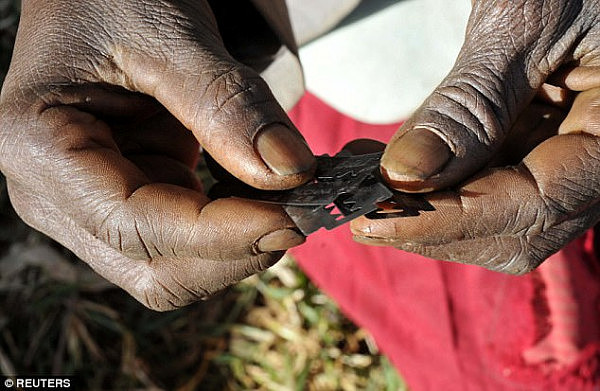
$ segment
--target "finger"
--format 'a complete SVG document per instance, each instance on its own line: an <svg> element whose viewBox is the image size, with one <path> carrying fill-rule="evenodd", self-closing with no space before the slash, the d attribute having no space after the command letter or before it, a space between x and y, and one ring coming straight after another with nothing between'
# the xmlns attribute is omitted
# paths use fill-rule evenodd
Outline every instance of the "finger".
<svg viewBox="0 0 600 391"><path fill-rule="evenodd" d="M568 89L550 84L544 83L537 92L536 98L540 101L558 108L564 109L568 109L572 104L575 97L575 93Z"/></svg>
<svg viewBox="0 0 600 391"><path fill-rule="evenodd" d="M158 36L159 48L154 41L131 39L120 43L113 57L117 68L124 73L128 88L154 96L161 103L194 134L202 146L220 165L243 181L256 187L268 189L281 189L295 187L310 179L315 163L315 159L304 140L275 99L266 83L254 70L235 61L226 51L213 21L204 17L204 27L183 31L174 40L172 24L177 28L179 12L188 18L198 12L198 8L208 7L203 1L195 5L178 5L172 15L160 13L162 18L155 31L148 31L150 36ZM142 33L137 29L123 32L125 37L139 37ZM155 28L151 23L147 28ZM204 14L211 12L203 10Z"/></svg>
<svg viewBox="0 0 600 391"><path fill-rule="evenodd" d="M558 130L562 122L565 118L566 114L563 110L551 105L532 102L521 114L508 135L503 144L493 158L488 162L488 167L498 167L518 164L522 159L541 143L547 139L558 134Z"/></svg>
<svg viewBox="0 0 600 391"><path fill-rule="evenodd" d="M49 201L94 236L131 259L148 260L158 256L189 256L209 259L232 260L265 252L282 250L298 244L305 238L296 232L294 224L280 207L235 199L212 202L203 194L192 189L163 183L155 183L130 160L123 157L112 140L110 127L88 114L65 106L44 110L35 126L23 130L23 134L30 133L19 150L6 148L7 154L23 153L18 156L31 164L24 169L15 159L2 168L18 183L45 183L43 187L28 190L44 194ZM38 154L40 145L47 150ZM44 129L40 135L36 130ZM30 180L42 176L41 180Z"/></svg>
<svg viewBox="0 0 600 391"><path fill-rule="evenodd" d="M300 134L293 126L265 83L255 71L233 60L225 48L207 0L179 2L168 1L146 2L142 8L136 2L108 1L72 3L64 0L53 0L44 6L34 2L24 2L22 24L5 90L20 104L42 110L47 106L70 105L80 108L92 106L97 110L119 111L116 104L102 96L85 92L86 88L111 85L154 97L191 131L202 145L226 169L244 181L256 187L278 189L294 187L309 180L314 169L315 159ZM46 40L41 51L38 46L39 41L54 36L56 31L69 38L69 45L63 45L60 40ZM65 93L65 89L75 90L80 93ZM87 29L78 28L82 22ZM39 65L32 69L31 62Z"/></svg>
<svg viewBox="0 0 600 391"><path fill-rule="evenodd" d="M521 0L512 2L490 1L476 1L468 25L465 41L454 68L441 84L391 140L382 159L382 172L394 187L401 190L420 192L443 188L457 183L484 166L499 149L523 108L529 103L547 78L565 61L569 60L571 52L581 38L578 31L569 26L589 23L580 19L581 11L575 3L566 1L546 2L533 2Z"/></svg>
<svg viewBox="0 0 600 391"><path fill-rule="evenodd" d="M596 88L600 88L600 66L591 64L587 65L565 67L554 73L550 79L553 84L574 91L584 91ZM597 63L600 61L596 59L591 61Z"/></svg>
<svg viewBox="0 0 600 391"><path fill-rule="evenodd" d="M16 209L29 225L45 233L71 250L97 272L105 278L124 289L143 304L152 309L161 311L175 309L204 298L253 274L261 271L271 266L282 256L283 252L274 252L262 253L255 256L227 262L211 259L200 259L196 257L182 257L178 258L156 257L150 262L143 262L128 257L80 227L75 221L39 194L30 191L9 180L8 183L11 200ZM43 210L43 214L33 212Z"/></svg>
<svg viewBox="0 0 600 391"><path fill-rule="evenodd" d="M544 142L530 153L518 167L486 170L454 192L434 193L426 197L435 210L422 212L420 216L376 220L360 219L353 222L352 229L355 236L363 243L394 246L433 258L480 265L495 270L517 274L531 270L553 253L597 222L600 217L600 208L597 201L600 196L600 139L587 134L556 136Z"/></svg>
<svg viewBox="0 0 600 391"><path fill-rule="evenodd" d="M560 134L587 133L600 136L600 88L596 88L579 93L575 100L567 117L561 125L559 130ZM600 68L598 72L600 75Z"/></svg>

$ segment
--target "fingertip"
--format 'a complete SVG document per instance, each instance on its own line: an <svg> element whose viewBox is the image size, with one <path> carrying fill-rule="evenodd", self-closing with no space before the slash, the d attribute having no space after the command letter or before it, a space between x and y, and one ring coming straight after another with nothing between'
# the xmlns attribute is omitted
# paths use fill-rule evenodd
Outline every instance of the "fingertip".
<svg viewBox="0 0 600 391"><path fill-rule="evenodd" d="M352 221L350 226L354 241L360 244L372 246L393 246L397 240L396 236L390 232L389 227L384 224L378 223L378 220L373 220L364 216ZM388 219L386 223L390 223Z"/></svg>
<svg viewBox="0 0 600 391"><path fill-rule="evenodd" d="M285 177L306 174L311 172L314 168L316 164L316 159L303 138L298 132L282 124L272 124L260 130L256 136L254 141L255 149L262 159L266 166L276 174Z"/></svg>
<svg viewBox="0 0 600 391"><path fill-rule="evenodd" d="M287 228L268 233L262 237L256 242L255 247L258 250L257 253L261 253L283 251L302 244L306 241L306 237L294 229Z"/></svg>
<svg viewBox="0 0 600 391"><path fill-rule="evenodd" d="M386 236L384 232L382 232L382 227L378 223L378 221L362 216L352 221L350 225L350 229L353 236L358 237L374 239L381 239Z"/></svg>
<svg viewBox="0 0 600 391"><path fill-rule="evenodd" d="M559 135L569 134L586 133L596 136L600 136L600 115L597 108L600 104L600 88L580 92L575 99L571 108L567 116L563 121L559 128Z"/></svg>
<svg viewBox="0 0 600 391"><path fill-rule="evenodd" d="M354 241L360 244L377 247L381 247L392 246L393 244L389 239L377 238L356 235L352 237Z"/></svg>
<svg viewBox="0 0 600 391"><path fill-rule="evenodd" d="M381 172L386 181L395 189L407 192L425 192L434 190L430 180L433 176L439 174L449 162L453 155L449 145L431 129L422 127L415 127L390 143L386 149L381 162Z"/></svg>

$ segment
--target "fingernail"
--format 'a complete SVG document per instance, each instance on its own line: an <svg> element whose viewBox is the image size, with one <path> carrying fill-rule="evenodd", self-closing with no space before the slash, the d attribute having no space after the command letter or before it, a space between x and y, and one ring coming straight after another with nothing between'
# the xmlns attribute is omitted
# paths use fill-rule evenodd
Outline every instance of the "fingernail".
<svg viewBox="0 0 600 391"><path fill-rule="evenodd" d="M260 131L255 140L255 146L259 154L270 169L277 174L282 176L302 173L311 170L315 163L315 158L305 142L298 133L281 124L275 124L267 127Z"/></svg>
<svg viewBox="0 0 600 391"><path fill-rule="evenodd" d="M367 245L379 247L392 246L393 242L391 240L382 238L365 236L355 236L357 235L353 236L353 240L358 243Z"/></svg>
<svg viewBox="0 0 600 391"><path fill-rule="evenodd" d="M258 240L257 248L261 252L270 252L286 250L304 243L306 239L303 235L292 229L284 229L267 234Z"/></svg>
<svg viewBox="0 0 600 391"><path fill-rule="evenodd" d="M392 182L404 183L417 182L421 182L431 177L443 169L452 156L452 152L446 143L437 135L433 132L425 128L414 128L389 145L382 159L382 170L385 176Z"/></svg>

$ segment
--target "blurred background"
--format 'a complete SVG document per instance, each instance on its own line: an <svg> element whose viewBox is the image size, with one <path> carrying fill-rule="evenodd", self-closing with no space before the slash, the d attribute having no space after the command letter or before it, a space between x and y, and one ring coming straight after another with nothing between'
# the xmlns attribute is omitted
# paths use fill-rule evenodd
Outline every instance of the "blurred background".
<svg viewBox="0 0 600 391"><path fill-rule="evenodd" d="M98 276L67 250L43 235L29 228L16 216L9 203L4 179L0 177L0 372L6 375L76 375L82 390L250 390L406 390L398 373L380 353L370 336L343 316L335 304L312 285L288 256L269 272L251 278L211 299L174 312L158 313L146 309L122 291ZM8 67L20 9L19 0L0 0L0 84Z"/></svg>

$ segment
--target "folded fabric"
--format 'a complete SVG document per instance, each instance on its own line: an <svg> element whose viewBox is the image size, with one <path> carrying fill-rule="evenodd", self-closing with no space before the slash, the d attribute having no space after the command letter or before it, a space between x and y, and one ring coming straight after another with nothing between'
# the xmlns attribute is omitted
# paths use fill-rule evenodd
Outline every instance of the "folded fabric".
<svg viewBox="0 0 600 391"><path fill-rule="evenodd" d="M600 385L600 267L594 252L592 231L574 241L533 272L524 276L512 276L491 272L481 268L431 260L391 248L367 247L353 242L347 225L332 231L319 231L308 238L307 243L292 252L300 265L317 285L337 301L344 312L359 325L371 332L380 348L391 360L405 378L412 391L441 390L597 390ZM335 154L349 141L358 138L371 138L386 142L400 124L368 125L341 114L309 93L300 102L289 115L303 133L315 153Z"/></svg>

